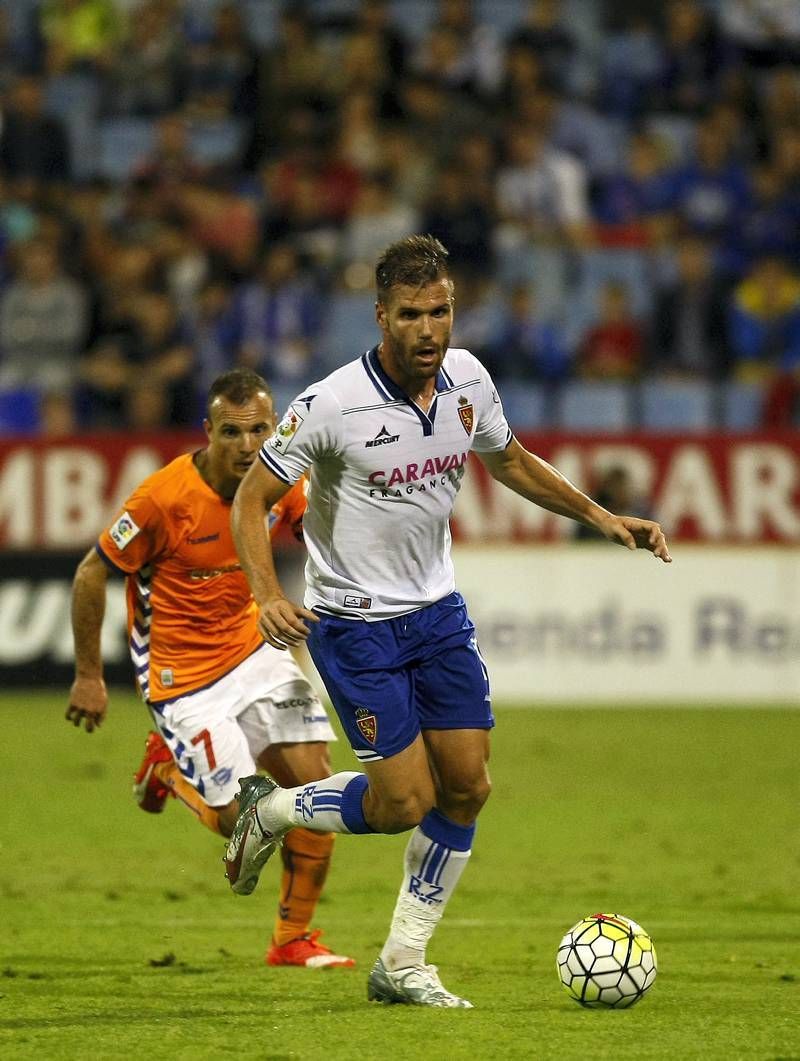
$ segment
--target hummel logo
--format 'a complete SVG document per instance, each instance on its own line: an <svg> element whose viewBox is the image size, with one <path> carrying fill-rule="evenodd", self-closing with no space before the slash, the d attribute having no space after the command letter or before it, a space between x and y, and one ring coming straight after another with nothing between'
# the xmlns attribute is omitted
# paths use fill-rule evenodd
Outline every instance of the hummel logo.
<svg viewBox="0 0 800 1061"><path fill-rule="evenodd" d="M384 425L375 437L365 443L365 448L370 448L396 442L400 439L398 434L394 435L390 434Z"/></svg>

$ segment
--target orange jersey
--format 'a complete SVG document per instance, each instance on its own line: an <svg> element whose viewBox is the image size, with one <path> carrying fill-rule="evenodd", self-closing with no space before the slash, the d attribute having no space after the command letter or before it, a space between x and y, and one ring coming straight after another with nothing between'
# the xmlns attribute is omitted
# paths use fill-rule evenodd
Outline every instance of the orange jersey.
<svg viewBox="0 0 800 1061"><path fill-rule="evenodd" d="M128 626L131 652L140 691L151 702L170 700L208 685L235 667L263 642L257 628L257 609L237 557L230 527L231 502L220 497L201 477L190 453L179 457L147 479L129 497L116 521L101 534L96 548L109 565L127 576ZM300 482L281 501L282 511L274 521L275 529L288 519L301 520L305 497Z"/></svg>

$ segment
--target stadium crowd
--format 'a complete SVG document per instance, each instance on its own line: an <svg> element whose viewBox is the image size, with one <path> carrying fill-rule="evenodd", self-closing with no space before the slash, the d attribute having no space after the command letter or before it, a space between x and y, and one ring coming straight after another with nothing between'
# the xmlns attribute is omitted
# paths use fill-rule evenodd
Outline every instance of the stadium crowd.
<svg viewBox="0 0 800 1061"><path fill-rule="evenodd" d="M236 364L250 365L271 381L279 406L307 383L376 342L372 264L385 245L411 232L431 232L448 246L458 286L454 345L466 346L485 362L508 396L509 419L521 427L551 422L583 394L585 427L648 425L647 403L661 412L670 395L698 397L706 412L695 426L780 427L799 423L800 364L800 5L794 0L671 0L645 5L628 0L311 0L305 4L266 0L9 0L0 9L0 430L66 434L80 429L152 429L199 424L202 396L216 374ZM618 424L601 420L620 394L626 411Z"/></svg>

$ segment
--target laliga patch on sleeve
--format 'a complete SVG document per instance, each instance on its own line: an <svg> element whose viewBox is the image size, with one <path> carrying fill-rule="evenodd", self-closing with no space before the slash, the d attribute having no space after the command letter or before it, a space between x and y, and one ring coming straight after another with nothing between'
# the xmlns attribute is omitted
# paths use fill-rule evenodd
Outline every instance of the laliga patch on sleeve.
<svg viewBox="0 0 800 1061"><path fill-rule="evenodd" d="M109 535L119 550L123 551L126 547L141 530L126 510L118 519L109 530Z"/></svg>
<svg viewBox="0 0 800 1061"><path fill-rule="evenodd" d="M303 416L291 405L288 410L278 424L272 436L267 440L266 445L279 452L285 452L303 421Z"/></svg>

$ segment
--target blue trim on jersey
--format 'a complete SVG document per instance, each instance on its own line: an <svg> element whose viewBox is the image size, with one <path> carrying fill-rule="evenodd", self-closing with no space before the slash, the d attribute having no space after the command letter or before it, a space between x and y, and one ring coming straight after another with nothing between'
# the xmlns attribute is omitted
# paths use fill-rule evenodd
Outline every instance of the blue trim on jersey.
<svg viewBox="0 0 800 1061"><path fill-rule="evenodd" d="M125 577L127 577L130 573L117 565L111 559L103 550L98 541L95 545L95 550L101 559L112 571Z"/></svg>
<svg viewBox="0 0 800 1061"><path fill-rule="evenodd" d="M259 451L259 457L265 465L275 476L288 485L293 485L293 481L287 474L269 455L264 452L264 446Z"/></svg>
<svg viewBox="0 0 800 1061"><path fill-rule="evenodd" d="M372 365L370 359L372 355L377 353L377 346L371 350L366 352L362 357L362 362L366 372L378 393L385 401L392 401L392 394L383 386Z"/></svg>
<svg viewBox="0 0 800 1061"><path fill-rule="evenodd" d="M381 364L378 355L378 347L374 346L364 357L365 368L378 389L377 379L390 396L388 400L402 401L414 411L421 423L424 436L431 436L434 432L434 424L436 412L438 393L448 389L447 379L442 369L436 374L434 398L429 410L426 414L393 379L386 373Z"/></svg>

